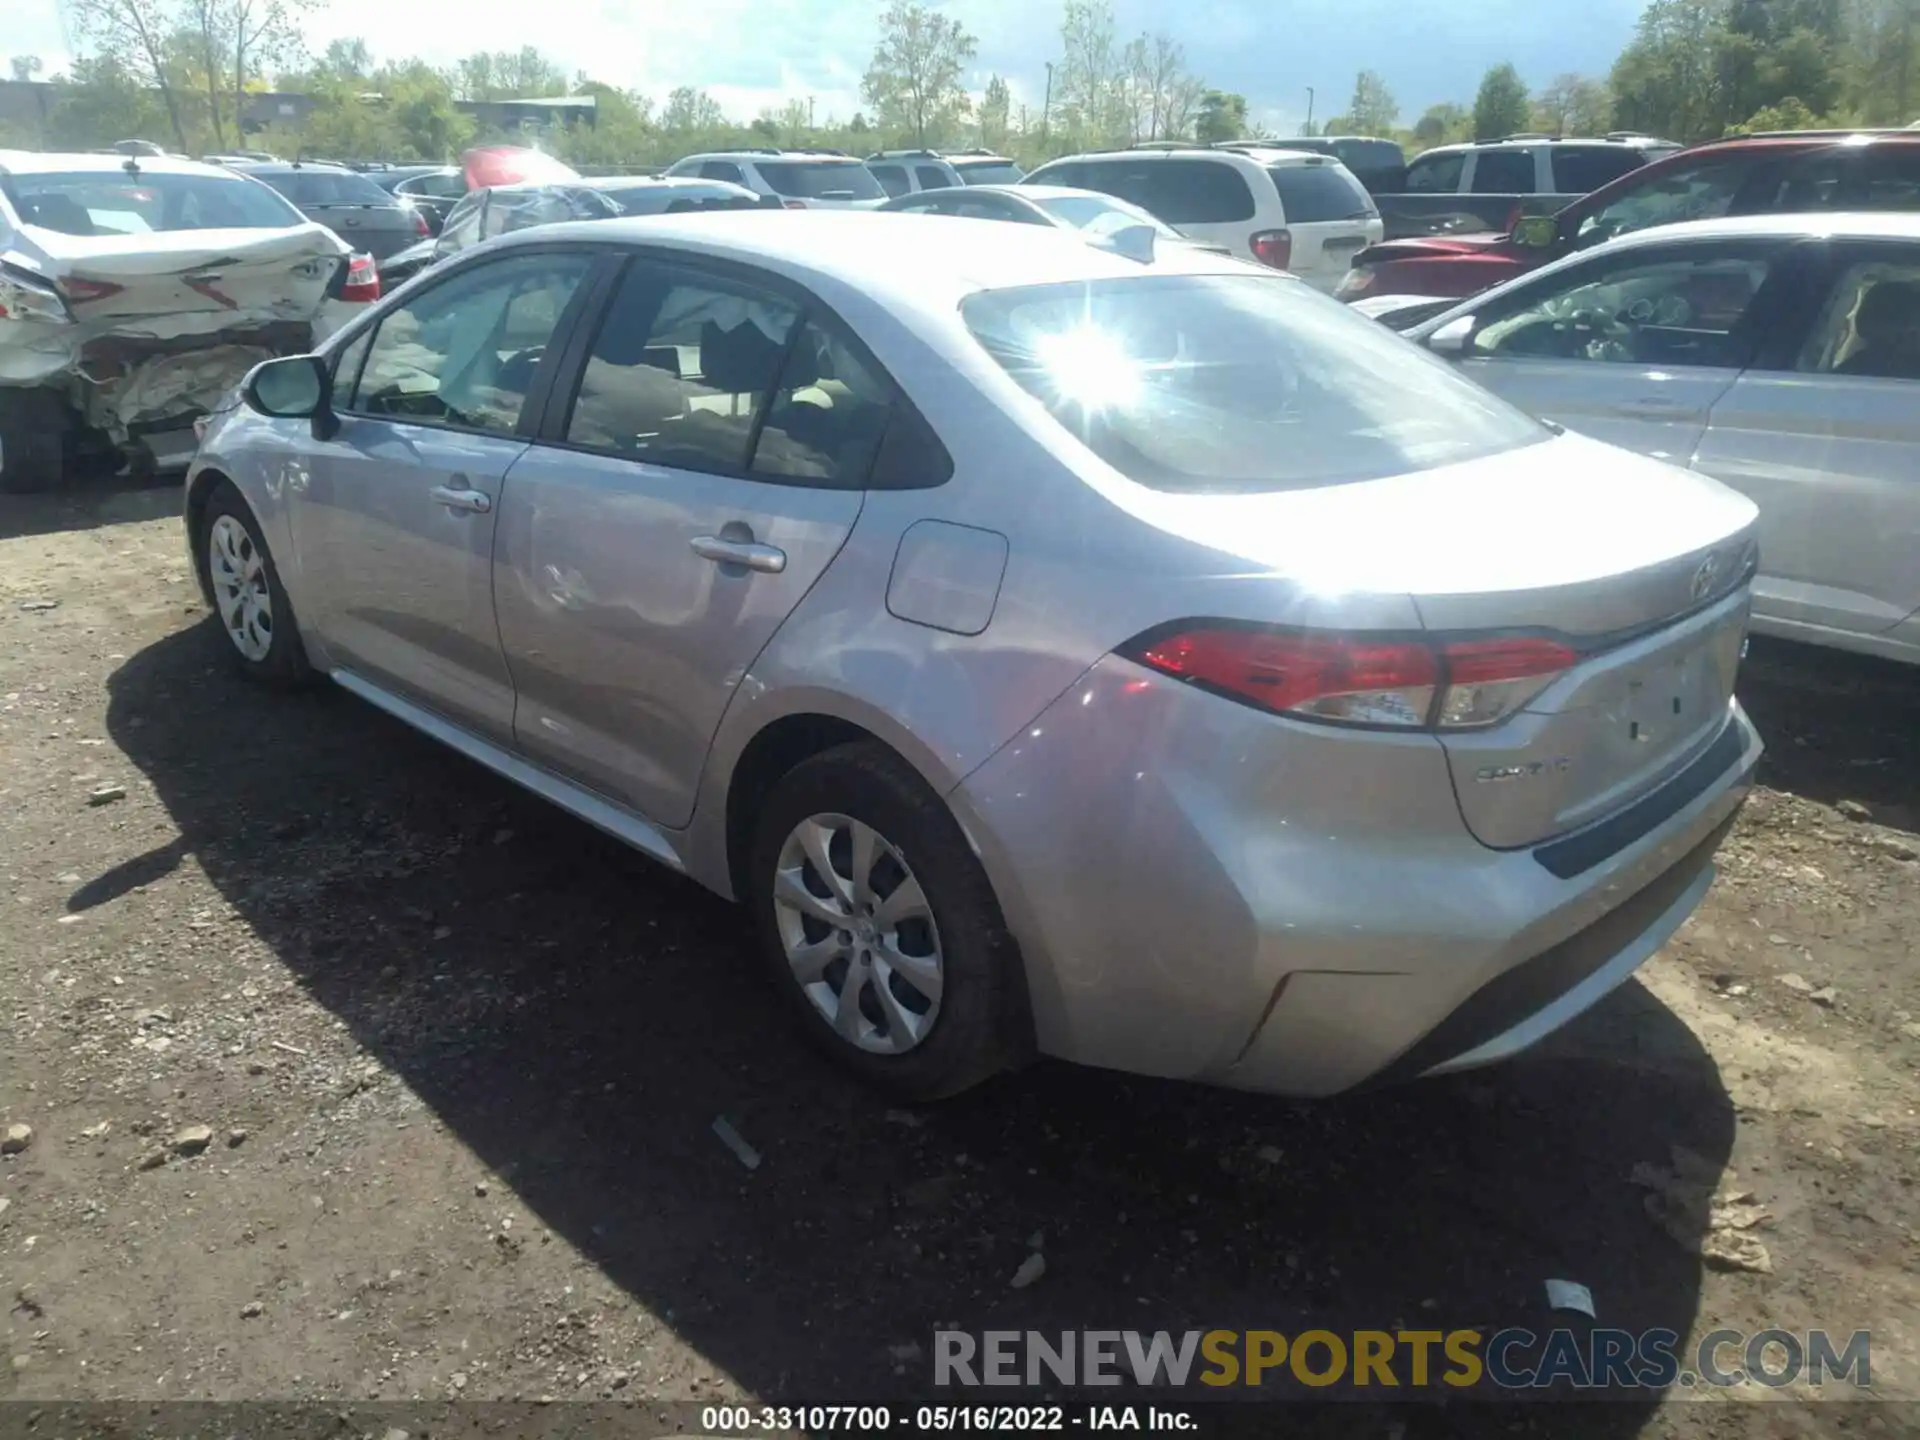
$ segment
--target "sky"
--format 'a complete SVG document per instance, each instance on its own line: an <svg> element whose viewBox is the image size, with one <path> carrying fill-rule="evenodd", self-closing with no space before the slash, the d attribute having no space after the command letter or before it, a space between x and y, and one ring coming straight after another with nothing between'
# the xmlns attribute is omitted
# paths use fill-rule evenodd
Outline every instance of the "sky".
<svg viewBox="0 0 1920 1440"><path fill-rule="evenodd" d="M1486 67L1509 59L1536 89L1564 71L1603 74L1629 37L1644 0L1279 0L1211 0L1207 5L1114 0L1119 36L1165 31L1184 46L1189 67L1215 87L1247 95L1254 119L1279 133L1292 132L1306 115L1310 85L1317 119L1341 112L1360 68L1376 69L1400 103L1403 125L1440 100L1469 102ZM792 98L813 99L817 118L846 117L861 108L858 87L875 39L880 0L548 0L536 7L491 0L321 0L306 29L315 52L336 36L365 38L379 60L416 55L441 65L475 49L511 49L531 42L568 70L661 97L677 84L703 87L740 121ZM973 89L998 72L1037 115L1045 85L1045 63L1059 54L1059 0L945 0L941 7L979 38ZM36 54L55 72L71 54L56 0L1 0L0 55Z"/></svg>

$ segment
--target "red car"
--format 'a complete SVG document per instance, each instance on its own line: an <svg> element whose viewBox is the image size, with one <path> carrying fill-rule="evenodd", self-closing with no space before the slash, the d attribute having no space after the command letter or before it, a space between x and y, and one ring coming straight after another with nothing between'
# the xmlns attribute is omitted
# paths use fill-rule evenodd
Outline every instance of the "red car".
<svg viewBox="0 0 1920 1440"><path fill-rule="evenodd" d="M1335 294L1348 302L1386 295L1466 297L1568 254L1633 230L1682 221L1764 213L1823 210L1920 210L1920 131L1805 131L1751 136L1694 146L1638 168L1554 214L1521 220L1510 233L1410 238L1379 243L1360 252Z"/></svg>

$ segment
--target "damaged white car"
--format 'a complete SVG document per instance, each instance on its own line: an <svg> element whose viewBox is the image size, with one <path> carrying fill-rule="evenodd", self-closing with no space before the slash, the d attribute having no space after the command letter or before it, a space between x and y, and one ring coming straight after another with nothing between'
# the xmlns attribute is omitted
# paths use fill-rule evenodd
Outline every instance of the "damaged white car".
<svg viewBox="0 0 1920 1440"><path fill-rule="evenodd" d="M314 319L327 301L371 300L379 291L370 263L267 186L222 168L171 158L0 151L0 492L53 488L79 453L118 451L120 462L136 469L184 465L195 450L194 424L260 360L310 350Z"/></svg>

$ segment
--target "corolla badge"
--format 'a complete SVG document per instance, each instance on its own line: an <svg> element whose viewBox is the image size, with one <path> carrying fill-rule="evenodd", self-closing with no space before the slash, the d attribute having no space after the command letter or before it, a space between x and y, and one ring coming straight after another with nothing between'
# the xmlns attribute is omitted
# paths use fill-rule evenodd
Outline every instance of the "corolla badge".
<svg viewBox="0 0 1920 1440"><path fill-rule="evenodd" d="M1570 767L1570 759L1566 757L1557 757L1550 760L1533 761L1516 764L1484 767L1477 771L1474 778L1477 783L1496 783L1533 778L1546 774L1563 772Z"/></svg>

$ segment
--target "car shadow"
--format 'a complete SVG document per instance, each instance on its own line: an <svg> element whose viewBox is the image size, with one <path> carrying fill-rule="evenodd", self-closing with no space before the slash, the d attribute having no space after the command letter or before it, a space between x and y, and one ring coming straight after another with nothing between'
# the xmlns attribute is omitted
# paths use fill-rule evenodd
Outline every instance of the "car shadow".
<svg viewBox="0 0 1920 1440"><path fill-rule="evenodd" d="M177 516L182 506L181 476L177 475L148 479L113 474L101 467L75 471L61 489L43 493L25 494L0 493L0 541L46 535Z"/></svg>
<svg viewBox="0 0 1920 1440"><path fill-rule="evenodd" d="M1831 806L1849 800L1866 804L1874 823L1920 834L1920 667L1829 649L1755 637L1741 669L1738 692L1768 746L1759 777L1762 784Z"/></svg>
<svg viewBox="0 0 1920 1440"><path fill-rule="evenodd" d="M166 803L188 853L285 967L552 1229L717 1367L761 1397L927 1397L935 1326L1041 1330L1589 1328L1594 1320L1547 1311L1546 1279L1587 1283L1607 1327L1689 1331L1700 1286L1700 1259L1654 1227L1629 1173L1685 1146L1717 1170L1730 1155L1735 1119L1714 1064L1675 1015L1631 985L1539 1056L1476 1075L1305 1104L1043 1062L934 1109L901 1112L849 1081L797 1039L752 966L739 912L341 693L270 694L228 677L210 624L138 652L110 677L109 732ZM1632 1400L1587 1414L1582 1433L1635 1434L1652 1401ZM78 906L181 858L165 850L82 885ZM722 1114L763 1157L751 1176L711 1132ZM1015 1291L1009 1280L1035 1248L1047 1257L1044 1281Z"/></svg>

